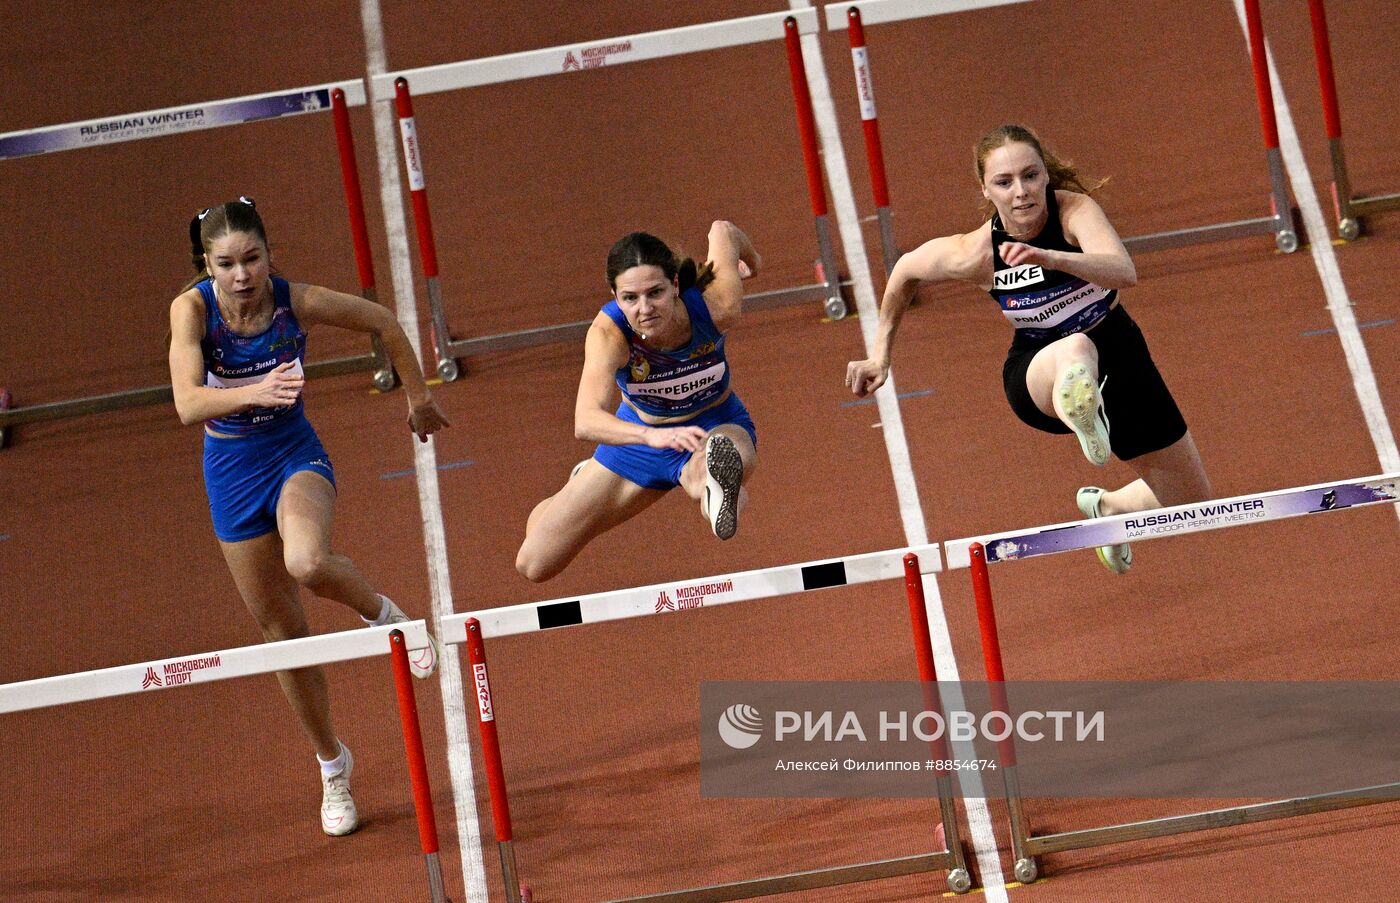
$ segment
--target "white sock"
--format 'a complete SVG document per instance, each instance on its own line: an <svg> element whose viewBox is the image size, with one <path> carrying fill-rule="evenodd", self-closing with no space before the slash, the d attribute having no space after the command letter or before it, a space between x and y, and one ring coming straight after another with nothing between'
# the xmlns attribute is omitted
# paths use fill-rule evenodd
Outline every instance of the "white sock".
<svg viewBox="0 0 1400 903"><path fill-rule="evenodd" d="M328 761L322 760L318 754L316 758L320 766L323 776L329 776L337 774L344 770L346 762L346 749L343 743L337 741L340 746L340 753L335 759Z"/></svg>
<svg viewBox="0 0 1400 903"><path fill-rule="evenodd" d="M371 626L383 626L388 623L392 608L392 602L385 596L379 593L378 598L382 601L381 609L377 618L372 620L361 616L364 621Z"/></svg>

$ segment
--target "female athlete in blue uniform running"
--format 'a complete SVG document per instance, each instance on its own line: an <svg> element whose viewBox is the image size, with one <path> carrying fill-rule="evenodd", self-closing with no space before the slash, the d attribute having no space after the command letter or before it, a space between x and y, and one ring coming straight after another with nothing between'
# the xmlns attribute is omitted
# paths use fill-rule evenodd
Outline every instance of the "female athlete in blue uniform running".
<svg viewBox="0 0 1400 903"><path fill-rule="evenodd" d="M1022 126L1006 125L989 132L975 147L977 174L991 218L974 232L934 239L898 260L885 291L876 343L869 359L849 362L845 381L857 396L869 396L887 380L895 332L920 282L961 279L991 292L1015 332L1003 371L1004 389L1013 410L1024 423L1048 433L1074 433L1091 464L1103 466L1111 452L1134 468L1140 478L1113 492L1090 486L1080 489L1075 500L1085 517L1099 517L1209 499L1210 484L1186 423L1152 360L1140 330L1119 303L1118 291L1136 284L1136 268L1113 227L1073 167L1044 150L1035 134ZM1131 566L1131 548L1125 544L1098 549L1100 560L1117 574Z"/></svg>
<svg viewBox="0 0 1400 903"><path fill-rule="evenodd" d="M756 465L756 433L752 420L731 387L724 336L742 314L743 279L757 274L761 262L748 237L730 222L716 221L708 233L708 262L698 269L692 260L679 261L662 241L644 232L631 233L616 243L607 258L607 279L616 296L598 313L586 337L583 372L576 399L575 435L600 444L594 456L576 467L565 487L532 510L516 563L520 573L534 582L557 576L590 540L642 511L678 485L696 500L720 540L734 536L744 484ZM614 412L613 400L619 390L623 399Z"/></svg>
<svg viewBox="0 0 1400 903"><path fill-rule="evenodd" d="M408 339L389 310L365 299L273 276L264 226L251 201L243 198L202 212L190 224L193 261L199 276L171 303L170 365L175 406L183 424L204 424L204 471L214 529L239 593L269 642L309 635L298 588L302 587L353 609L368 623L379 625L410 620L392 601L376 592L349 559L330 550L330 538L336 494L332 464L303 411L303 363L307 329L322 323L378 336L407 392L409 428L422 439L449 424L429 393ZM322 828L329 835L348 834L359 825L348 786L354 760L332 727L326 679L318 666L277 673L281 686L316 751L323 777ZM431 646L410 655L414 676L427 677L437 668L437 650Z"/></svg>

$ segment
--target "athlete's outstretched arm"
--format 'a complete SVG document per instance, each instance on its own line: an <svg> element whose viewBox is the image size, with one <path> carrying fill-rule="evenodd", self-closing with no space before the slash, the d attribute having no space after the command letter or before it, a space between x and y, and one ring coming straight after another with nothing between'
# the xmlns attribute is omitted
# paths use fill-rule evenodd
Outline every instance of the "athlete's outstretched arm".
<svg viewBox="0 0 1400 903"><path fill-rule="evenodd" d="M902 318L921 283L954 279L968 280L974 278L977 259L975 251L980 231L964 235L954 235L933 239L899 258L891 274L882 300L876 338L868 359L849 362L845 381L857 397L867 397L880 388L888 378L895 336Z"/></svg>
<svg viewBox="0 0 1400 903"><path fill-rule="evenodd" d="M313 285L292 284L293 309L304 329L320 324L335 326L375 336L379 339L405 390L409 407L408 420L411 430L424 442L428 435L450 425L429 391L417 357L403 329L388 308L360 297Z"/></svg>

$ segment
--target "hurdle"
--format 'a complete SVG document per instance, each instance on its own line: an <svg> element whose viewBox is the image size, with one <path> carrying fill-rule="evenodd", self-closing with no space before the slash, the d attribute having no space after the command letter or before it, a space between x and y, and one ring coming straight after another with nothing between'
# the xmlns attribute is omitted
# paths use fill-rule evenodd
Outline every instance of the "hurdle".
<svg viewBox="0 0 1400 903"><path fill-rule="evenodd" d="M940 571L938 545L930 544L909 549L891 550L548 601L528 603L450 616L442 620L440 638L445 645L466 645L472 672L472 685L506 895L509 903L523 903L526 893L516 861L506 778L499 745L500 699L492 693L484 639L662 614L904 577L925 705L941 713L921 576ZM669 903L712 903L945 870L948 889L961 895L972 887L957 824L951 773L938 774L939 823L944 836L944 849L913 856L785 874L617 900L611 903L662 901ZM938 759L948 758L942 737L932 747Z"/></svg>
<svg viewBox="0 0 1400 903"><path fill-rule="evenodd" d="M1270 216L1159 232L1122 239L1128 251L1155 251L1263 234L1273 234L1276 246L1281 252L1292 253L1299 245L1281 152L1267 66L1258 0L1244 0L1248 25L1249 45L1271 189ZM936 3L925 0L848 0L825 5L827 29L833 31L850 28L852 48L856 45L858 31L862 49L866 56L864 26L875 25L1028 2L1024 0L946 0ZM859 62L857 68L857 91L861 101L861 115L864 123L867 112L865 93L868 89L868 71L863 82ZM883 180L884 163L882 157L876 162L874 154L882 154L877 143L874 147L866 141L873 178L877 168ZM874 117L873 94L868 105L871 121ZM877 187L877 204L881 195Z"/></svg>
<svg viewBox="0 0 1400 903"><path fill-rule="evenodd" d="M41 678L0 685L0 715L116 697L189 687L213 682L388 655L395 686L421 846L433 903L447 903L438 854L438 840L426 763L407 653L430 645L426 621L418 621L358 629Z"/></svg>
<svg viewBox="0 0 1400 903"><path fill-rule="evenodd" d="M1344 154L1338 101L1324 0L1309 0L1310 18L1323 112L1333 171L1332 198L1339 236L1349 242L1361 236L1361 216L1400 209L1400 193L1368 197L1354 196Z"/></svg>
<svg viewBox="0 0 1400 903"><path fill-rule="evenodd" d="M779 40L785 42L817 240L819 283L745 295L745 308L751 310L821 300L826 317L840 320L846 313L830 231L829 216L811 103L798 38L820 30L815 9L802 9L683 27L384 73L370 79L372 98L395 102L410 187L421 263L428 280L437 373L446 382L459 376L458 360L489 352L581 339L592 320L470 338L454 338L442 302L422 157L411 97L562 74L577 78L586 70Z"/></svg>
<svg viewBox="0 0 1400 903"><path fill-rule="evenodd" d="M1400 473L1279 490L1200 503L949 541L944 546L949 569L970 568L987 677L995 709L1009 716L1002 659L988 569L990 564L1132 541L1152 539L1400 501ZM997 745L1005 784L1016 879L1030 884L1040 875L1036 855L1135 841L1395 801L1400 792L1400 782L1072 831L1035 835L1029 828L1019 787L1014 744L1010 737Z"/></svg>
<svg viewBox="0 0 1400 903"><path fill-rule="evenodd" d="M347 108L367 103L363 81L343 81L299 88L89 120L0 134L0 161L38 155L327 111L332 112L355 254L364 297L376 302L372 259ZM0 430L23 423L42 422L174 401L171 387L164 385L0 410ZM307 377L321 377L372 370L374 386L385 392L395 386L395 376L377 342L368 354L314 362L305 366Z"/></svg>

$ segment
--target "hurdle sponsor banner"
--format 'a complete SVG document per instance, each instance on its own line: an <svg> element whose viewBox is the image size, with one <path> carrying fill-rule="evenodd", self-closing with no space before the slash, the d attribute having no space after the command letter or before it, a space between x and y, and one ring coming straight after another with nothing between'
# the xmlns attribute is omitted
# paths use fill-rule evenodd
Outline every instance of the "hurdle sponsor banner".
<svg viewBox="0 0 1400 903"><path fill-rule="evenodd" d="M426 187L424 171L422 164L420 147L417 135L415 117L409 116L400 119L401 141L405 156L405 165L408 173L410 190L414 192L423 191Z"/></svg>
<svg viewBox="0 0 1400 903"><path fill-rule="evenodd" d="M860 11L863 26L921 18L1029 2L1029 0L860 0L848 0L848 2L830 3L825 6L827 29L833 31L838 31L848 28L848 11L854 7Z"/></svg>
<svg viewBox="0 0 1400 903"><path fill-rule="evenodd" d="M851 49L857 92L860 104L860 111L861 119L866 121L877 119L877 113L874 96L873 83L870 71L868 53L866 46L859 46Z"/></svg>
<svg viewBox="0 0 1400 903"><path fill-rule="evenodd" d="M966 568L970 565L969 547L977 541L984 546L987 563L1028 558L1042 555L1199 532L1382 503L1395 503L1400 497L1400 473L1273 491L1205 502L949 541L944 544L948 569Z"/></svg>
<svg viewBox="0 0 1400 903"><path fill-rule="evenodd" d="M903 556L911 552L918 555L921 573L935 573L941 569L937 543L919 546L723 575L464 613L443 618L441 640L449 645L467 642L466 621L473 618L480 622L482 637L504 636L628 618L670 613L834 587L900 578L904 575Z"/></svg>
<svg viewBox="0 0 1400 903"><path fill-rule="evenodd" d="M962 780L964 795L1004 797L999 746L1014 745L1019 793L1025 797L1174 799L1297 797L1354 790L1357 796L1400 798L1400 681L1209 681L943 682L934 695L918 682L825 681L705 681L700 692L700 784L702 797L937 797L939 777L983 773L981 782ZM929 699L959 699L957 707L945 707ZM1006 690L1006 704L998 703L997 689Z"/></svg>
<svg viewBox="0 0 1400 903"><path fill-rule="evenodd" d="M550 75L568 74L618 65L785 38L784 20L795 19L800 34L814 34L820 29L816 9L804 8L618 37L391 72L374 76L370 85L375 98L392 98L396 78L407 78L417 96L425 94L514 81Z"/></svg>
<svg viewBox="0 0 1400 903"><path fill-rule="evenodd" d="M484 663L474 663L472 667L476 699L478 703L479 717L482 722L494 721L494 710L491 697L487 668Z"/></svg>
<svg viewBox="0 0 1400 903"><path fill-rule="evenodd" d="M407 649L418 650L429 645L426 623L420 620L237 648L12 683L0 686L0 713L5 713L185 686L380 655L390 653L389 634L396 630L403 633Z"/></svg>
<svg viewBox="0 0 1400 903"><path fill-rule="evenodd" d="M9 133L0 135L0 160L89 146L102 145L261 120L331 110L331 91L338 88L344 91L348 106L364 105L366 96L363 82L356 80L161 109L120 115Z"/></svg>

